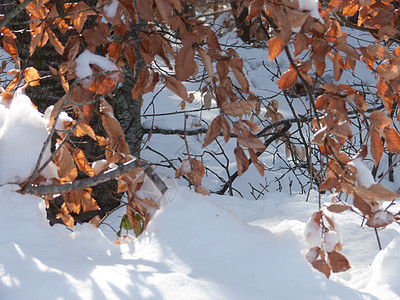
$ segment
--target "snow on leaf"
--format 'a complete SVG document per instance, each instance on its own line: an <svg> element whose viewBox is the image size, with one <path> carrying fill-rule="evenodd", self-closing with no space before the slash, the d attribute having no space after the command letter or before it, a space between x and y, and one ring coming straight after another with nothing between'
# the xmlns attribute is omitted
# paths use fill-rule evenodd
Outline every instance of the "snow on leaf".
<svg viewBox="0 0 400 300"><path fill-rule="evenodd" d="M311 263L315 261L319 255L320 253L320 247L313 247L309 249L309 250L305 256L308 262Z"/></svg>
<svg viewBox="0 0 400 300"><path fill-rule="evenodd" d="M383 210L379 210L375 212L374 212L371 217L370 216L366 224L367 226L377 228L384 227L394 222L396 220L395 219L392 213L388 211Z"/></svg>
<svg viewBox="0 0 400 300"><path fill-rule="evenodd" d="M318 248L321 244L320 226L321 222L322 215L320 211L316 212L311 216L309 218L306 224L305 231L305 236L308 243L312 246L318 246Z"/></svg>

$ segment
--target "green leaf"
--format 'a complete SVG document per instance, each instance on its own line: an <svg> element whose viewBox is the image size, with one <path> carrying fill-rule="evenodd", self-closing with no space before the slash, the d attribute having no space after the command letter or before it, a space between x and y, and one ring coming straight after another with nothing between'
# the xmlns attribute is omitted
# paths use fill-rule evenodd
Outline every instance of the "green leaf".
<svg viewBox="0 0 400 300"><path fill-rule="evenodd" d="M134 228L132 226L127 215L125 214L122 218L120 228L124 228L126 230L130 230Z"/></svg>
<svg viewBox="0 0 400 300"><path fill-rule="evenodd" d="M142 218L139 214L136 214L136 218L138 222L137 223L138 225L134 228L134 232L137 238L143 231L145 229L143 228L144 226L144 222Z"/></svg>

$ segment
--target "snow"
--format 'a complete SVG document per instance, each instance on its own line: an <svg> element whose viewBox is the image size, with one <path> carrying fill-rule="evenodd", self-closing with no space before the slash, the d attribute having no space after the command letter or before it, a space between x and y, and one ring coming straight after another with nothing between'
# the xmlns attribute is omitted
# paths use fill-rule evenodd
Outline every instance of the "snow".
<svg viewBox="0 0 400 300"><path fill-rule="evenodd" d="M358 157L354 159L348 164L355 166L357 170L356 178L357 182L359 185L363 185L367 188L376 183L373 177L371 172L366 165L362 162L362 157Z"/></svg>
<svg viewBox="0 0 400 300"><path fill-rule="evenodd" d="M8 182L21 183L29 177L34 169L37 159L48 134L46 126L47 122L43 117L33 106L29 98L25 94L18 93L8 106L0 104L0 185ZM57 171L55 166L52 162L44 171L48 178L57 177ZM46 149L42 162L46 161L50 156L50 150Z"/></svg>
<svg viewBox="0 0 400 300"><path fill-rule="evenodd" d="M92 75L93 73L92 69L90 68L90 64L96 65L97 66L103 70L118 70L118 68L112 61L105 57L98 55L94 54L88 50L84 50L75 60L76 64L75 73L78 78L83 78Z"/></svg>
<svg viewBox="0 0 400 300"><path fill-rule="evenodd" d="M115 0L111 0L113 1L111 3L104 6L103 11L104 13L107 18L112 18L116 16L117 10L119 5L119 1Z"/></svg>

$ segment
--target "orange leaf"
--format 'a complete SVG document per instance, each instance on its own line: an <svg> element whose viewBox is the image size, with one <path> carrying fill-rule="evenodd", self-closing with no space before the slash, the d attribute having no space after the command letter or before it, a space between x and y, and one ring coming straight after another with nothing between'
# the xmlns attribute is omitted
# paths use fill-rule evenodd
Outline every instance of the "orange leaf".
<svg viewBox="0 0 400 300"><path fill-rule="evenodd" d="M378 95L381 99L388 113L390 114L392 110L393 100L394 97L393 94L383 78L379 78L377 85L376 84L377 89L377 93Z"/></svg>
<svg viewBox="0 0 400 300"><path fill-rule="evenodd" d="M248 92L249 90L249 84L242 70L242 68L238 68L231 64L231 69L236 79L244 92Z"/></svg>
<svg viewBox="0 0 400 300"><path fill-rule="evenodd" d="M230 140L231 132L229 123L225 117L222 117L221 119L221 123L222 131L224 138L225 142L228 142L229 138Z"/></svg>
<svg viewBox="0 0 400 300"><path fill-rule="evenodd" d="M338 51L336 51L334 57L333 66L334 64L334 79L337 81L339 81L343 72L344 68L344 65L342 57Z"/></svg>
<svg viewBox="0 0 400 300"><path fill-rule="evenodd" d="M387 127L384 130L385 137L386 143L386 147L389 152L394 153L400 153L400 137L397 131L394 129Z"/></svg>
<svg viewBox="0 0 400 300"><path fill-rule="evenodd" d="M196 49L200 56L203 63L204 67L206 71L210 81L213 82L214 74L211 57L207 55L205 50L199 47L196 48Z"/></svg>
<svg viewBox="0 0 400 300"><path fill-rule="evenodd" d="M330 212L339 213L340 213L349 209L351 209L351 206L342 204L338 204L334 203L332 204L330 204L327 208Z"/></svg>
<svg viewBox="0 0 400 300"><path fill-rule="evenodd" d="M383 153L383 143L377 130L372 127L369 132L370 132L371 140L371 154L375 163L375 165L376 167L379 163Z"/></svg>
<svg viewBox="0 0 400 300"><path fill-rule="evenodd" d="M279 34L269 40L268 44L269 54L269 60L271 61L275 59L282 51L283 49L282 44L282 40Z"/></svg>
<svg viewBox="0 0 400 300"><path fill-rule="evenodd" d="M86 158L86 157L81 149L76 148L73 152L73 157L75 162L79 169L80 170L86 173L88 176L93 177L95 174L94 170L92 168L89 164Z"/></svg>
<svg viewBox="0 0 400 300"><path fill-rule="evenodd" d="M54 47L58 54L62 55L64 51L64 47L62 44L51 29L50 28L46 28L46 31L48 35L50 41L53 46Z"/></svg>
<svg viewBox="0 0 400 300"><path fill-rule="evenodd" d="M33 86L35 86L40 85L39 80L40 80L40 76L37 70L33 67L29 67L24 70L24 73L25 81L28 85Z"/></svg>
<svg viewBox="0 0 400 300"><path fill-rule="evenodd" d="M294 85L296 83L297 79L297 71L293 69L291 69L282 74L281 78L278 80L277 85L278 83L278 88L283 90L288 89Z"/></svg>

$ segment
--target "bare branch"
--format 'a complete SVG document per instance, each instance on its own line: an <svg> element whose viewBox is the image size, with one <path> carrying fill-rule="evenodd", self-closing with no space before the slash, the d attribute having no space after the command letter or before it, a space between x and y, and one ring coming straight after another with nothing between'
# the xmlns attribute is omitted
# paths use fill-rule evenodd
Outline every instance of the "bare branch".
<svg viewBox="0 0 400 300"><path fill-rule="evenodd" d="M116 178L137 168L141 167L146 175L148 176L157 187L163 195L167 190L167 186L154 171L148 163L138 160L136 158L118 167L100 174L96 176L89 178L77 180L71 183L60 185L32 186L34 185L28 184L20 190L24 193L29 193L41 196L44 195L49 195L60 194L90 187L103 183Z"/></svg>

